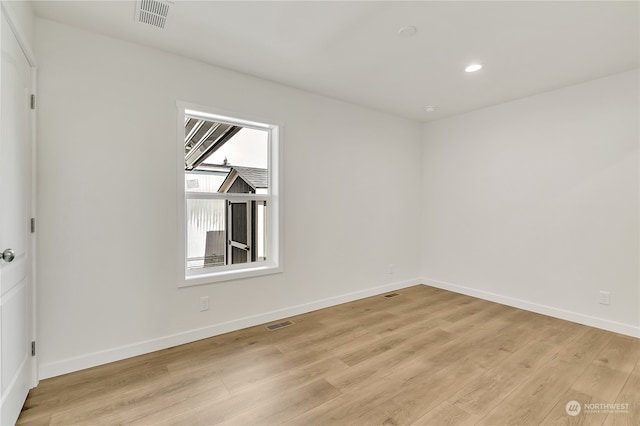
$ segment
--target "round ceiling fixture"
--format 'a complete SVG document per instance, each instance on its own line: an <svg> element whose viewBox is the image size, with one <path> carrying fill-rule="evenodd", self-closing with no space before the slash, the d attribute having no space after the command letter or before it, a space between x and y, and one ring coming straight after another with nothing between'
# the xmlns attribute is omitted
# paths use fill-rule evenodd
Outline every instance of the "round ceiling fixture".
<svg viewBox="0 0 640 426"><path fill-rule="evenodd" d="M428 112L433 112L437 110L438 108L438 106L434 105L429 105L425 107L425 111Z"/></svg>
<svg viewBox="0 0 640 426"><path fill-rule="evenodd" d="M468 65L465 69L465 72L470 73L476 72L482 68L482 65L480 64L470 64L472 65Z"/></svg>
<svg viewBox="0 0 640 426"><path fill-rule="evenodd" d="M398 31L398 35L401 37L406 38L413 37L417 32L417 28L414 26L407 26L400 28Z"/></svg>

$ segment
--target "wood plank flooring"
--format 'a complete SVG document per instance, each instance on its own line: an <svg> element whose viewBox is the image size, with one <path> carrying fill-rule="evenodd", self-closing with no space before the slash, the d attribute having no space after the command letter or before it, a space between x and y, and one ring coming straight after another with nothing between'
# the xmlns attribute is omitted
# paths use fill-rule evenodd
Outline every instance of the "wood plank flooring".
<svg viewBox="0 0 640 426"><path fill-rule="evenodd" d="M640 340L425 286L417 286L399 291L396 297L377 296L290 318L296 324L272 332L258 326L47 380L31 391L17 424L26 425L326 425L640 425ZM568 416L565 405L574 399L584 407L577 416ZM596 404L628 404L627 410L604 408Z"/></svg>

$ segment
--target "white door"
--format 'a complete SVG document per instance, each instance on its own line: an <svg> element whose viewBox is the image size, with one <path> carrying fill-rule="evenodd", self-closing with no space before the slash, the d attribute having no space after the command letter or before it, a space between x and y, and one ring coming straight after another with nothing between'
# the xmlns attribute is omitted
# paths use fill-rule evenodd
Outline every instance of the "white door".
<svg viewBox="0 0 640 426"><path fill-rule="evenodd" d="M31 68L6 19L3 15L1 21L0 102L0 258L0 360L1 404L0 425L13 424L17 419L32 382L31 332L32 328L32 261L30 228L31 206L31 125L30 120Z"/></svg>

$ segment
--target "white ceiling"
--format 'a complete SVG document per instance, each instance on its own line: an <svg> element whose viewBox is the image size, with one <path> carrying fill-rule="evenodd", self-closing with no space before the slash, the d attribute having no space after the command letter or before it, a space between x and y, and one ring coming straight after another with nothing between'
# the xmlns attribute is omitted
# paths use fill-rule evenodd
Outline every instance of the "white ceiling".
<svg viewBox="0 0 640 426"><path fill-rule="evenodd" d="M38 16L189 57L205 62L421 121L433 120L639 67L640 47L640 2L516 2L417 2L380 1L372 2L307 2L183 1L177 0L167 29L162 30L134 22L135 4L128 1L55 1L33 2ZM407 24L417 27L418 33L412 38L399 37L398 30ZM485 67L475 74L464 73L464 66L480 61ZM438 105L438 110L429 114L425 111L426 105Z"/></svg>

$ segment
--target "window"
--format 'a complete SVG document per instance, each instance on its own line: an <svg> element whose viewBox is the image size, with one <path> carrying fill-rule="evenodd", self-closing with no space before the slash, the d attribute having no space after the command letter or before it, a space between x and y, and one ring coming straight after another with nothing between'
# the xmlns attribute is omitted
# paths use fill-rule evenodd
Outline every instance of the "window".
<svg viewBox="0 0 640 426"><path fill-rule="evenodd" d="M279 217L279 125L219 114L208 108L179 103L178 159L179 167L178 179L180 199L180 249L182 286L201 284L280 272L281 268L281 229Z"/></svg>

